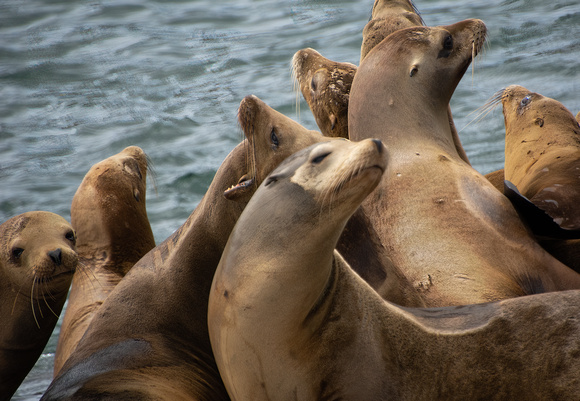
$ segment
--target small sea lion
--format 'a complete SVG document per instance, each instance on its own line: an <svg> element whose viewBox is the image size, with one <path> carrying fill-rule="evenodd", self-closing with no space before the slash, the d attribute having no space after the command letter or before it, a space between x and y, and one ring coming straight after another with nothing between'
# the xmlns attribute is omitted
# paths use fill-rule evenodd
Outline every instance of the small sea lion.
<svg viewBox="0 0 580 401"><path fill-rule="evenodd" d="M402 308L385 301L354 272L334 248L347 220L363 199L379 182L388 160L387 153L379 141L368 139L357 143L338 141L316 144L288 158L263 183L249 202L234 228L225 248L213 281L209 298L208 323L211 343L222 378L232 399L247 400L373 400L396 399L410 400L521 399L571 399L580 392L578 373L580 369L578 334L580 330L580 290L516 298L495 303L431 309Z"/></svg>
<svg viewBox="0 0 580 401"><path fill-rule="evenodd" d="M317 124L323 135L330 137L337 137L348 138L348 98L351 86L357 67L350 63L335 62L324 57L314 49L306 48L295 53L292 60L292 67L293 75L303 95L311 110Z"/></svg>
<svg viewBox="0 0 580 401"><path fill-rule="evenodd" d="M362 204L394 263L421 292L427 306L461 305L491 301L540 292L580 288L580 276L559 262L542 249L528 232L510 202L458 154L448 120L448 106L451 96L474 56L480 51L486 37L486 27L481 20L467 20L449 26L407 28L391 34L369 53L357 71L350 94L349 115L349 134L353 140L375 137L381 139L391 154L389 165L380 185Z"/></svg>
<svg viewBox="0 0 580 401"><path fill-rule="evenodd" d="M9 400L37 361L52 334L67 296L73 275L77 267L78 259L75 247L75 234L71 225L62 217L53 213L42 211L35 211L21 214L10 219L0 226L0 400Z"/></svg>
<svg viewBox="0 0 580 401"><path fill-rule="evenodd" d="M148 164L147 157L141 148L131 145L119 153L93 165L84 178L73 198L71 209L71 223L77 235L77 249L82 270L77 271L74 276L66 310L61 327L55 356L54 375L56 375L85 332L96 311L133 265L155 246L155 242L146 211L146 183Z"/></svg>
<svg viewBox="0 0 580 401"><path fill-rule="evenodd" d="M324 138L318 132L306 130L297 123L268 107L255 96L250 96L241 101L237 119L248 137L230 152L218 170L204 197L183 225L171 236L144 256L128 273L99 308L82 339L42 398L47 400L79 399L95 396L155 400L193 399L198 400L227 400L228 397L213 357L207 329L207 305L212 278L231 230L252 194L272 169L292 153Z"/></svg>

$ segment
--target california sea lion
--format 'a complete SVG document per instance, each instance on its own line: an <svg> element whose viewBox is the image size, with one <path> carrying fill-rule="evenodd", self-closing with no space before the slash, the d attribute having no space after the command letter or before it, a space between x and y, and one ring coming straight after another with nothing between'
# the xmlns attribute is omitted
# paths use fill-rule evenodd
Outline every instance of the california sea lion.
<svg viewBox="0 0 580 401"><path fill-rule="evenodd" d="M71 225L61 216L48 212L36 211L22 214L12 218L0 225L0 400L9 400L39 358L52 333L66 299L71 282L78 260L75 248L75 234Z"/></svg>
<svg viewBox="0 0 580 401"><path fill-rule="evenodd" d="M558 101L530 91L522 86L512 85L499 92L497 97L502 103L506 131L505 148L505 178L516 186L520 193L545 212L564 229L580 230L580 128L574 115ZM580 273L580 240L559 240L543 238L540 232L540 244L563 263Z"/></svg>
<svg viewBox="0 0 580 401"><path fill-rule="evenodd" d="M248 97L241 102L238 114L239 121L248 137L231 152L219 168L206 194L185 223L170 237L143 257L123 279L98 310L85 334L45 394L43 400L89 398L93 395L155 400L166 399L224 400L228 398L216 366L209 340L207 328L207 302L212 279L229 234L247 201L265 176L284 159L296 151L320 140L320 133L297 128L301 126L271 109L255 108L258 98Z"/></svg>
<svg viewBox="0 0 580 401"><path fill-rule="evenodd" d="M292 62L293 75L298 84L303 95L308 104L323 135L328 136L339 136L348 138L348 109L349 95L352 83L357 67L349 63L340 63L327 59L312 49L303 49L295 53ZM371 19L363 31L363 49L361 55L361 61L368 52L390 34L402 28L423 25L422 20L413 4L406 0L376 0L374 4ZM448 119L457 152L466 163L470 163L466 153L462 145L454 123L450 107L448 107Z"/></svg>
<svg viewBox="0 0 580 401"><path fill-rule="evenodd" d="M541 248L526 230L509 201L480 174L462 160L455 147L447 113L450 97L474 56L481 48L487 31L481 20L467 20L449 26L409 28L395 32L384 40L369 53L357 71L351 91L349 109L349 133L353 141L375 136L381 139L391 154L391 160L380 185L364 202L365 209L393 261L422 292L427 306L457 305L482 302L547 291L580 288L580 276L557 261Z"/></svg>
<svg viewBox="0 0 580 401"><path fill-rule="evenodd" d="M355 271L377 291L385 299L406 306L425 306L422 298L402 272L394 266L386 250L381 243L379 237L364 211L357 210L347 224L337 244L337 249ZM265 177L264 173L271 172L281 161L280 157L273 158L269 155L271 143L284 143L285 147L298 150L311 143L330 140L315 131L308 130L296 122L273 109L255 96L248 96L241 103L238 118L246 137L260 136L262 140L257 140L248 148L254 161L251 165L261 166L261 171L257 171L256 183L245 175L232 193L226 190L226 198L233 200L249 200L249 196L241 196L251 187L250 195L255 190L257 182L262 182ZM278 137L278 132L294 134Z"/></svg>
<svg viewBox="0 0 580 401"><path fill-rule="evenodd" d="M323 135L330 137L339 137L348 138L348 98L352 81L356 72L356 66L350 63L335 62L324 57L314 49L308 48L297 51L292 60L292 67L293 75L303 95L311 110L317 124Z"/></svg>
<svg viewBox="0 0 580 401"><path fill-rule="evenodd" d="M506 132L505 147L505 179L513 183L523 195L529 199L537 206L549 214L562 228L575 230L580 228L580 128L573 114L558 101L530 91L524 87L513 85L503 90L501 98L503 109Z"/></svg>
<svg viewBox="0 0 580 401"><path fill-rule="evenodd" d="M580 327L580 290L516 298L490 304L428 309L401 308L385 301L353 272L334 248L346 221L364 197L376 186L385 167L385 152L379 141L367 140L356 143L337 141L314 145L288 159L265 180L245 209L232 232L215 275L210 294L208 316L210 339L221 375L232 399L249 400L374 400L557 399L571 399L579 393L580 347L577 338Z"/></svg>
<svg viewBox="0 0 580 401"><path fill-rule="evenodd" d="M85 176L73 199L71 209L71 223L77 235L77 248L80 264L84 267L74 275L67 306L61 328L55 356L54 375L56 375L81 338L97 310L110 293L135 263L156 245L146 212L146 183L148 164L147 158L142 149L136 146L126 148L121 152L94 165Z"/></svg>

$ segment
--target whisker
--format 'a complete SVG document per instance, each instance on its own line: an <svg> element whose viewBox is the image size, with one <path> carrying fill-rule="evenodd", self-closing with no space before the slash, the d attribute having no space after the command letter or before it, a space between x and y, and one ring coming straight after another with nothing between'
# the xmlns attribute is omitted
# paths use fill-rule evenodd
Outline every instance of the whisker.
<svg viewBox="0 0 580 401"><path fill-rule="evenodd" d="M35 281L33 280L31 288L31 292L30 297L32 312L34 319L38 328L40 328L40 325L36 316L36 314L34 308L34 299L33 295L34 293L34 289Z"/></svg>
<svg viewBox="0 0 580 401"><path fill-rule="evenodd" d="M468 114L468 116L478 111L478 114L468 123L460 130L458 132L462 131L473 123L481 121L499 105L501 104L501 100L505 89L501 89L501 90L495 93L484 105L479 108Z"/></svg>
<svg viewBox="0 0 580 401"><path fill-rule="evenodd" d="M147 165L147 170L151 184L156 195L158 195L157 182L157 174L152 159L146 154L145 154Z"/></svg>

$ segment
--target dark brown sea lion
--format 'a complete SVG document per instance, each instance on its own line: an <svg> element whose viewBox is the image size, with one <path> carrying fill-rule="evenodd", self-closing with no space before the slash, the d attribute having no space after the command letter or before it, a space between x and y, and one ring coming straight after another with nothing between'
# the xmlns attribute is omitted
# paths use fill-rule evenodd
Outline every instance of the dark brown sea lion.
<svg viewBox="0 0 580 401"><path fill-rule="evenodd" d="M292 60L292 67L293 75L303 95L311 110L317 124L323 135L330 137L337 137L348 138L348 98L352 81L356 72L356 66L350 63L335 62L324 57L314 49L308 48L297 51Z"/></svg>
<svg viewBox="0 0 580 401"><path fill-rule="evenodd" d="M10 219L0 226L0 400L9 400L39 358L52 333L66 299L74 272L77 267L78 258L75 248L75 234L71 225L62 217L53 213L41 211L22 213Z"/></svg>
<svg viewBox="0 0 580 401"><path fill-rule="evenodd" d="M377 140L355 142L335 141L314 145L288 159L265 180L248 204L232 232L217 269L210 293L208 319L210 339L221 375L232 400L419 400L532 399L536 400L573 399L580 391L580 344L577 339L580 328L580 290L515 298L495 303L431 309L401 308L383 300L353 271L335 249L336 243L348 219L362 200L378 183L386 163L386 151Z"/></svg>
<svg viewBox="0 0 580 401"><path fill-rule="evenodd" d="M580 288L580 276L556 260L543 250L529 234L509 201L480 174L462 160L456 149L448 119L448 105L452 94L475 54L481 49L486 35L485 25L479 20L466 20L450 26L409 28L395 32L384 40L369 53L357 71L351 91L349 109L349 133L353 141L375 136L383 141L391 156L388 168L379 186L364 202L365 209L394 263L422 293L427 306L460 305L490 301L539 292Z"/></svg>
<svg viewBox="0 0 580 401"><path fill-rule="evenodd" d="M89 399L97 394L101 397L148 400L224 400L228 398L216 366L209 340L207 328L207 302L212 279L229 234L245 205L263 178L287 156L321 139L320 133L302 128L297 135L298 124L276 112L266 113L266 109L256 109L257 97L248 97L241 102L238 117L241 125L248 137L231 152L219 168L204 197L185 223L171 236L144 256L130 271L109 296L98 310L85 334L45 394L42 400Z"/></svg>
<svg viewBox="0 0 580 401"><path fill-rule="evenodd" d="M55 356L54 375L56 375L85 332L96 311L133 265L155 246L155 242L146 211L146 183L148 164L147 158L142 149L136 146L126 148L121 152L94 165L85 176L73 199L71 209L71 223L77 235L77 251L83 268L74 275L67 306L61 328Z"/></svg>

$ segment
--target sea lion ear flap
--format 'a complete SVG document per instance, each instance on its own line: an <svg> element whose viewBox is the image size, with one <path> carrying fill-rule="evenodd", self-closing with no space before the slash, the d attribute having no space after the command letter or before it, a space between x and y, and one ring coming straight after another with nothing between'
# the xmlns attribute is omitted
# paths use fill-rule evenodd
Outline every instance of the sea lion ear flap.
<svg viewBox="0 0 580 401"><path fill-rule="evenodd" d="M272 175L268 177L267 178L264 183L265 188L266 187L273 183L277 182L278 180L278 176L276 175Z"/></svg>

